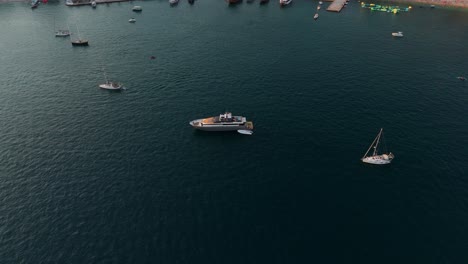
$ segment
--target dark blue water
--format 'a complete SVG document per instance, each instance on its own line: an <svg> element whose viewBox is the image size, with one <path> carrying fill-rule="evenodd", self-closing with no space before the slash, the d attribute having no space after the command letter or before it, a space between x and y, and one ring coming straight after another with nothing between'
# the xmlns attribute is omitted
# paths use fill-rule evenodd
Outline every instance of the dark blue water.
<svg viewBox="0 0 468 264"><path fill-rule="evenodd" d="M313 21L317 2L296 1L289 8L280 8L275 0L262 7L258 2L230 7L223 1L199 0L191 7L185 0L172 9L166 1L150 1L70 8L61 3L50 3L32 11L26 3L0 4L0 263L466 263L468 259L468 116L468 85L455 77L468 74L468 13L462 10L415 8L410 12L394 15L361 9L355 1L339 14L320 11L320 19ZM189 120L216 115L227 110L246 116L255 123L255 134L249 137L235 133L204 133L191 130ZM389 149L397 156L389 167L363 165L360 159L382 126ZM54 29L68 25L76 37L78 27L83 38L89 39L89 48L73 48L67 39L54 38ZM111 94L96 87L104 80L103 67L110 78L124 83L128 90ZM141 15L130 12L134 3L144 7ZM403 30L405 37L397 40L391 37L391 32ZM127 22L130 16L138 19L134 25Z"/></svg>

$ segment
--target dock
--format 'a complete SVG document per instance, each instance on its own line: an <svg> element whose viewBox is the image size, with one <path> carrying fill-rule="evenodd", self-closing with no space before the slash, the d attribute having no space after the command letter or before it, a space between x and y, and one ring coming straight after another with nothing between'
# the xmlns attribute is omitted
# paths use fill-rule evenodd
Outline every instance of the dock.
<svg viewBox="0 0 468 264"><path fill-rule="evenodd" d="M327 9L327 11L336 12L340 12L341 10L345 5L347 1L348 0L334 0L329 6Z"/></svg>
<svg viewBox="0 0 468 264"><path fill-rule="evenodd" d="M90 5L94 1L90 0L67 0L65 4L68 6L75 6ZM112 3L117 2L127 2L132 0L95 0L96 4Z"/></svg>

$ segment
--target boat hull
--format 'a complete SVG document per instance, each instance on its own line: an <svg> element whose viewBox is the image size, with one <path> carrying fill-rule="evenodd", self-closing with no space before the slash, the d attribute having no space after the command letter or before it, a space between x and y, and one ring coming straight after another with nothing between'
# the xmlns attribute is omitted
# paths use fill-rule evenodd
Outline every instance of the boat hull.
<svg viewBox="0 0 468 264"><path fill-rule="evenodd" d="M189 122L190 125L195 129L205 131L228 131L247 130L252 130L253 126L252 122L248 122L237 124L203 124L202 121L204 119L197 119L199 120L194 120Z"/></svg>
<svg viewBox="0 0 468 264"><path fill-rule="evenodd" d="M86 46L90 45L88 43L88 41L74 41L73 43L72 41L72 46Z"/></svg>
<svg viewBox="0 0 468 264"><path fill-rule="evenodd" d="M382 155L372 156L361 159L362 161L362 162L370 164L379 165L384 165L389 164L392 162L393 158L393 154L388 155L384 154Z"/></svg>
<svg viewBox="0 0 468 264"><path fill-rule="evenodd" d="M217 132L224 131L229 131L246 130L250 130L245 124L241 125L227 125L223 126L221 125L217 126L209 125L198 124L194 124L194 120L189 123L194 129L205 131L219 131Z"/></svg>

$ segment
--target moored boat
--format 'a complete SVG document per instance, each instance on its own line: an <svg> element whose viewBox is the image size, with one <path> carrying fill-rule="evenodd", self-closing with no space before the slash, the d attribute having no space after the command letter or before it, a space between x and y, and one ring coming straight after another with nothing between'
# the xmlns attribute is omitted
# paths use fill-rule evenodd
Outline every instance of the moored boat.
<svg viewBox="0 0 468 264"><path fill-rule="evenodd" d="M230 5L234 5L240 3L240 0L228 0L228 4Z"/></svg>
<svg viewBox="0 0 468 264"><path fill-rule="evenodd" d="M135 23L136 21L136 19L134 18L130 18L128 21L131 23Z"/></svg>
<svg viewBox="0 0 468 264"><path fill-rule="evenodd" d="M394 32L393 31L392 36L397 37L403 37L403 32Z"/></svg>
<svg viewBox="0 0 468 264"><path fill-rule="evenodd" d="M141 12L142 11L142 7L140 6L134 6L132 9L132 11L137 12Z"/></svg>
<svg viewBox="0 0 468 264"><path fill-rule="evenodd" d="M60 30L60 29L56 31L55 34L56 37L66 37L70 36L70 31L68 30Z"/></svg>
<svg viewBox="0 0 468 264"><path fill-rule="evenodd" d="M210 131L233 131L242 130L253 131L253 124L251 121L247 121L246 117L240 116L233 116L231 112L226 112L217 116L199 119L194 120L189 122L192 127L199 130Z"/></svg>
<svg viewBox="0 0 468 264"><path fill-rule="evenodd" d="M92 1L91 4L92 7L95 8L96 8L97 4L96 1Z"/></svg>
<svg viewBox="0 0 468 264"><path fill-rule="evenodd" d="M282 6L286 6L290 4L291 4L292 0L279 0L280 5Z"/></svg>
<svg viewBox="0 0 468 264"><path fill-rule="evenodd" d="M174 6L178 4L179 0L169 0L169 4L172 6Z"/></svg>
<svg viewBox="0 0 468 264"><path fill-rule="evenodd" d="M319 16L317 12L314 16L314 20L317 20Z"/></svg>
<svg viewBox="0 0 468 264"><path fill-rule="evenodd" d="M88 46L88 40L85 39L81 39L79 31L78 26L76 26L77 28L77 39L72 41L71 40L72 46Z"/></svg>
<svg viewBox="0 0 468 264"><path fill-rule="evenodd" d="M378 151L379 143L384 140L383 139L383 130L381 127L381 129L377 136L374 140L370 146L367 151L361 159L362 162L371 164L380 165L390 164L393 159L394 159L394 155L391 152L378 155ZM372 148L374 149L372 155L368 156L367 155Z"/></svg>
<svg viewBox="0 0 468 264"><path fill-rule="evenodd" d="M31 3L31 8L33 9L37 8L39 4L39 0L32 0Z"/></svg>
<svg viewBox="0 0 468 264"><path fill-rule="evenodd" d="M101 89L110 90L122 90L123 88L123 84L117 82L109 81L105 72L104 70L104 74L105 80L106 82L104 84L100 84L99 86Z"/></svg>

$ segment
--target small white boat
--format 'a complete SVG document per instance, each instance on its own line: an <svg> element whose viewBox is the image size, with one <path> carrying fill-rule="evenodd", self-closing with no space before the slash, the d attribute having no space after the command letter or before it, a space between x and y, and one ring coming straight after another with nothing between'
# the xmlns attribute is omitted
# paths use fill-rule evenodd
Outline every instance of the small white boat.
<svg viewBox="0 0 468 264"><path fill-rule="evenodd" d="M279 0L280 5L283 6L289 5L292 1L293 0Z"/></svg>
<svg viewBox="0 0 468 264"><path fill-rule="evenodd" d="M381 129L377 136L372 143L367 151L361 159L362 162L371 164L380 165L390 164L393 159L394 159L394 155L391 152L379 155L378 152L378 147L381 140L380 141L381 137L383 140L383 130L381 127ZM367 155L372 148L374 149L372 155L368 156Z"/></svg>
<svg viewBox="0 0 468 264"><path fill-rule="evenodd" d="M141 12L142 11L142 7L140 6L134 6L132 9L132 11L137 12Z"/></svg>
<svg viewBox="0 0 468 264"><path fill-rule="evenodd" d="M324 3L321 1L319 1L319 4L322 5Z"/></svg>
<svg viewBox="0 0 468 264"><path fill-rule="evenodd" d="M133 23L137 22L136 21L136 19L134 18L130 18L128 21L128 22Z"/></svg>
<svg viewBox="0 0 468 264"><path fill-rule="evenodd" d="M246 135L252 135L253 133L253 131L251 130L237 130L238 133Z"/></svg>
<svg viewBox="0 0 468 264"><path fill-rule="evenodd" d="M96 1L92 1L91 4L92 7L95 8L96 8L97 4Z"/></svg>
<svg viewBox="0 0 468 264"><path fill-rule="evenodd" d="M70 36L70 31L68 30L58 30L55 32L55 36L58 37L66 37Z"/></svg>
<svg viewBox="0 0 468 264"><path fill-rule="evenodd" d="M403 32L394 32L393 31L392 36L397 37L403 37Z"/></svg>
<svg viewBox="0 0 468 264"><path fill-rule="evenodd" d="M320 4L318 7L317 5L317 10L320 10L321 9Z"/></svg>
<svg viewBox="0 0 468 264"><path fill-rule="evenodd" d="M105 72L104 70L104 75L106 82L104 84L100 84L99 87L103 89L110 90L120 90L124 89L123 85L121 83L109 81Z"/></svg>
<svg viewBox="0 0 468 264"><path fill-rule="evenodd" d="M317 12L314 16L314 20L317 20L319 16Z"/></svg>
<svg viewBox="0 0 468 264"><path fill-rule="evenodd" d="M177 5L179 1L180 0L169 0L169 4L172 6L173 5Z"/></svg>

